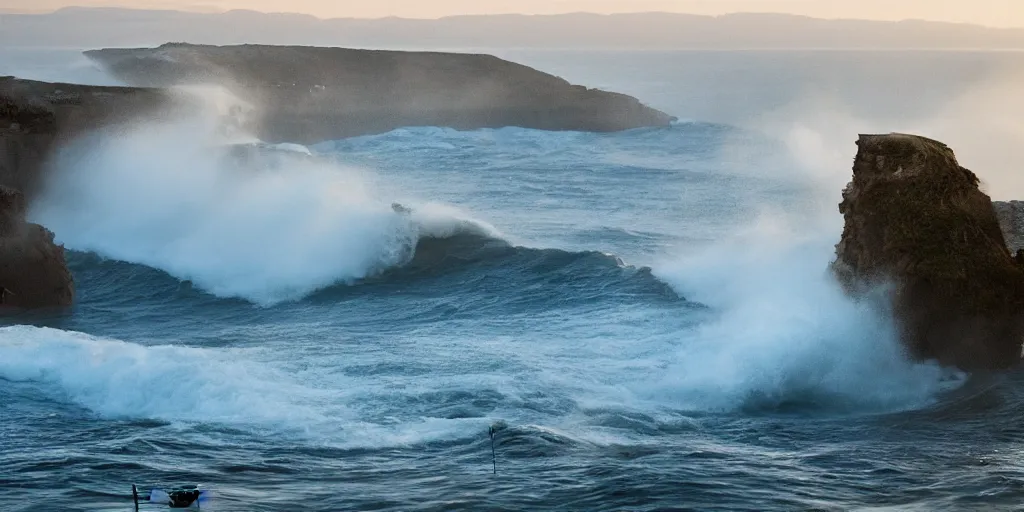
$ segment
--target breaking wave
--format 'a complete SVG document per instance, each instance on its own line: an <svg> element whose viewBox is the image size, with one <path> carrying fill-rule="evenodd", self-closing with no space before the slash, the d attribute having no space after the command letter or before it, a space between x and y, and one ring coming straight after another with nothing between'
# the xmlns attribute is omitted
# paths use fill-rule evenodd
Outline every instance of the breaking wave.
<svg viewBox="0 0 1024 512"><path fill-rule="evenodd" d="M875 303L851 299L829 273L828 265L834 255L835 231L830 218L818 225L804 221L794 223L783 215L762 214L752 226L717 243L692 252L676 261L659 266L657 274L689 298L707 305L711 314L694 329L680 334L682 344L663 379L652 387L657 395L700 410L747 409L756 411L823 410L840 412L905 410L926 407L935 402L943 392L955 389L964 382L965 374L930 363L916 363L905 357L890 316Z"/></svg>
<svg viewBox="0 0 1024 512"><path fill-rule="evenodd" d="M217 424L313 438L338 447L357 448L401 445L437 441L466 435L465 421L441 419L412 419L398 426L372 422L360 417L352 401L358 397L344 390L304 384L292 374L258 359L259 350L201 348L172 345L149 346L58 329L15 326L0 328L0 380L31 385L52 398L71 402L105 419L149 419L178 424Z"/></svg>
<svg viewBox="0 0 1024 512"><path fill-rule="evenodd" d="M298 299L331 285L363 279L412 261L420 240L469 236L484 237L500 244L501 236L496 229L447 204L408 202L403 207L377 194L370 176L356 169L343 168L311 156L307 151L246 143L207 144L200 141L213 139L210 124L193 120L97 133L63 149L43 194L34 204L30 216L54 231L58 240L72 250L95 253L103 257L155 267L221 297L239 297L263 305Z"/></svg>

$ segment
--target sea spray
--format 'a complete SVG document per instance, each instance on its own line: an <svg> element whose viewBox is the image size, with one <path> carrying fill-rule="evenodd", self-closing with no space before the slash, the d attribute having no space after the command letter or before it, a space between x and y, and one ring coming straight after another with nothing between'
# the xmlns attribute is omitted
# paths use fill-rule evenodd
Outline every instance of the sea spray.
<svg viewBox="0 0 1024 512"><path fill-rule="evenodd" d="M854 300L846 296L827 268L834 254L835 235L832 218L814 222L766 212L732 236L692 252L675 261L660 265L656 273L688 298L709 306L708 319L692 331L679 333L680 347L664 378L652 388L655 394L681 407L705 410L728 410L751 407L780 408L791 406L842 411L893 410L926 406L942 391L956 385L955 374L932 364L908 361L896 337L890 316L874 302Z"/></svg>
<svg viewBox="0 0 1024 512"><path fill-rule="evenodd" d="M304 383L297 375L261 359L260 350L188 347L177 345L150 346L60 329L14 326L0 328L0 384L17 383L34 386L53 399L74 403L105 420L156 419L181 427L213 424L244 429L264 435L284 436L339 448L368 448L401 446L457 438L472 438L486 422L482 419L411 418L401 423L364 418L360 413L362 395L352 388L365 382Z"/></svg>
<svg viewBox="0 0 1024 512"><path fill-rule="evenodd" d="M178 116L92 133L62 149L42 195L33 205L30 217L54 230L59 241L71 249L158 268L218 296L243 298L264 305L298 299L326 286L360 279L410 260L419 236L439 236L466 229L494 235L497 231L448 206L417 204L412 215L397 212L388 200L379 197L364 171L330 164L292 146L286 148L253 146L243 130L245 109L220 90L197 88L180 91L211 103L207 116ZM261 169L257 162L235 159L237 148L256 154L269 153L278 165Z"/></svg>
<svg viewBox="0 0 1024 512"><path fill-rule="evenodd" d="M802 95L783 105L739 123L740 126L775 136L785 145L796 164L790 170L794 174L820 185L822 190L837 192L849 181L849 170L858 134L899 132L924 136L941 141L957 150L958 159L965 167L978 171L986 192L999 201L1024 197L1024 179L1019 171L1024 162L1023 152L1016 150L1024 140L1024 100L1017 92L1024 81L1024 71L1017 65L974 77L971 84L929 109L893 109L882 115L873 109L883 104L884 94L868 105L859 104L837 92ZM727 146L728 151L743 150L743 140ZM898 102L905 101L900 93Z"/></svg>
<svg viewBox="0 0 1024 512"><path fill-rule="evenodd" d="M16 382L32 382L53 386L57 396L62 396L106 418L148 418L172 421L198 421L266 425L310 424L323 420L323 409L311 406L312 391L290 380L285 374L248 359L243 350L209 349L174 346L146 346L57 329L15 326L0 328L0 379Z"/></svg>

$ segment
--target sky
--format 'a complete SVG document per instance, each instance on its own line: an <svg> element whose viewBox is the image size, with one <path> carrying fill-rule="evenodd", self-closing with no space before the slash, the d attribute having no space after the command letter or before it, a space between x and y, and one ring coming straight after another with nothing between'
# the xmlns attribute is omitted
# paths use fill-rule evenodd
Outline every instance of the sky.
<svg viewBox="0 0 1024 512"><path fill-rule="evenodd" d="M735 12L773 12L799 14L825 18L856 18L892 21L910 19L972 23L996 27L1024 27L1024 0L375 0L371 1L361 0L0 0L0 11L45 11L67 6L109 6L210 11L249 9L267 12L298 12L323 17L350 17L373 18L391 16L431 18L463 14L494 14L501 13L550 14L581 11L601 13L659 11L714 15Z"/></svg>

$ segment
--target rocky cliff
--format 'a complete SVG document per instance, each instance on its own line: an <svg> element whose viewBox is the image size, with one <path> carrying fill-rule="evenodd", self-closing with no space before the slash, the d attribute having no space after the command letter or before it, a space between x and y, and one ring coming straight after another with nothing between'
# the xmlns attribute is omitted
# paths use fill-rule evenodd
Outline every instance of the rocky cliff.
<svg viewBox="0 0 1024 512"><path fill-rule="evenodd" d="M59 307L73 304L74 283L65 261L63 248L55 244L53 233L39 225L25 222L26 194L33 194L43 183L45 170L56 150L63 144L91 130L111 126L153 113L170 104L172 98L161 91L121 87L96 87L68 84L56 84L0 77L0 306L21 308Z"/></svg>
<svg viewBox="0 0 1024 512"><path fill-rule="evenodd" d="M463 129L514 126L547 130L614 131L651 126L666 126L674 119L625 95L573 85L563 79L489 55L424 52L377 51L336 48L246 45L221 47L181 44L168 44L152 49L102 49L85 53L127 84L155 87L201 83L223 85L244 100L254 104L261 115L257 136L268 142L314 143L326 140L384 132L407 126L441 126Z"/></svg>
<svg viewBox="0 0 1024 512"><path fill-rule="evenodd" d="M851 182L844 191L840 209L846 221L833 269L850 292L860 294L876 285L891 284L892 309L901 335L911 355L970 370L1006 368L1019 364L1024 333L1024 271L1008 250L990 198L979 190L976 174L960 166L951 150L940 142L907 134L861 135Z"/></svg>
<svg viewBox="0 0 1024 512"><path fill-rule="evenodd" d="M112 125L151 113L169 104L170 97L158 90L123 87L102 87L40 82L0 76L0 183L31 195L40 183L42 172L55 149L64 143L90 130Z"/></svg>
<svg viewBox="0 0 1024 512"><path fill-rule="evenodd" d="M21 192L7 187L0 186L0 306L20 308L60 307L72 305L74 295L74 283L65 261L63 246L55 245L53 233L39 225L27 223L25 219L25 198Z"/></svg>

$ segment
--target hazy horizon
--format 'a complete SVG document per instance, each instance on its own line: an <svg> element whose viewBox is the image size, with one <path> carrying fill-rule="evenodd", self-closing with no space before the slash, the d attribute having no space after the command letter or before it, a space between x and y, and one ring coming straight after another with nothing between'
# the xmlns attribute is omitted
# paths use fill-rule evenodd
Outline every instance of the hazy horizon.
<svg viewBox="0 0 1024 512"><path fill-rule="evenodd" d="M846 0L488 0L442 0L426 3L413 0L395 0L370 3L341 3L324 0L295 0L287 2L276 0L4 0L0 10L10 12L47 12L66 7L118 7L144 9L167 9L206 12L246 9L264 12L306 14L324 18L366 18L399 17L429 19L457 15L516 14L555 14L577 12L589 12L603 14L638 12L667 12L706 15L718 15L743 12L795 14L828 19L850 18L883 21L895 21L911 19L975 24L1000 28L1024 27L1024 3L1017 0L979 0L966 4L961 0L865 0L857 2Z"/></svg>

